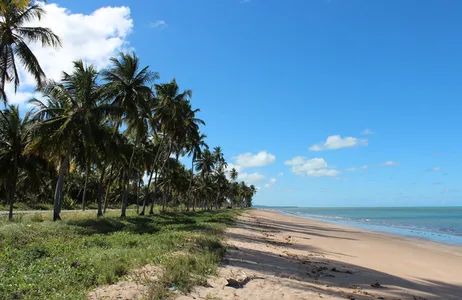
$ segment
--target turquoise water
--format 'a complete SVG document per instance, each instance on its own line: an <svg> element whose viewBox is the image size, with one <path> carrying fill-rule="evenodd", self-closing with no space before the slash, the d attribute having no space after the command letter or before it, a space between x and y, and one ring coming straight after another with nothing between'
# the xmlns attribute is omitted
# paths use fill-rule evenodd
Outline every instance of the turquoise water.
<svg viewBox="0 0 462 300"><path fill-rule="evenodd" d="M281 212L302 217L330 222L370 230L384 232L406 236L423 238L438 242L458 245L462 245L462 207L391 207L387 208L286 208L280 209Z"/></svg>

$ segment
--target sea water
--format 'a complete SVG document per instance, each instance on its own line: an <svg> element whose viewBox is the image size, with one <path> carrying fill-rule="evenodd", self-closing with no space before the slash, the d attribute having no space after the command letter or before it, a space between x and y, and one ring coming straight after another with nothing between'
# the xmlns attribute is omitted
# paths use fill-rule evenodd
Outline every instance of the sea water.
<svg viewBox="0 0 462 300"><path fill-rule="evenodd" d="M385 207L383 208L283 208L278 210L283 213L311 219L319 220L368 230L377 231L411 237L416 237L423 238L438 242L458 245L462 245L462 207Z"/></svg>

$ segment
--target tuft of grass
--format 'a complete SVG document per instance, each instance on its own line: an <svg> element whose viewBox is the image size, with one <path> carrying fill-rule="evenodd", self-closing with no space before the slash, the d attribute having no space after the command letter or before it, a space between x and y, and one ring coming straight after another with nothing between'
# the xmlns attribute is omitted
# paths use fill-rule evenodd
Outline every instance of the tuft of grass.
<svg viewBox="0 0 462 300"><path fill-rule="evenodd" d="M208 276L214 275L225 251L221 244L223 230L232 223L239 211L235 210L213 212L188 212L166 213L154 216L138 216L131 210L126 218L120 219L117 212L109 212L105 217L96 218L93 212L80 212L64 213L62 222L51 222L49 213L28 215L11 222L0 219L0 299L86 299L86 293L97 286L115 283L120 280L132 270L147 264L157 265L164 270L155 283L150 283L149 295L148 299L167 299L177 291L186 292L196 285L206 285Z"/></svg>

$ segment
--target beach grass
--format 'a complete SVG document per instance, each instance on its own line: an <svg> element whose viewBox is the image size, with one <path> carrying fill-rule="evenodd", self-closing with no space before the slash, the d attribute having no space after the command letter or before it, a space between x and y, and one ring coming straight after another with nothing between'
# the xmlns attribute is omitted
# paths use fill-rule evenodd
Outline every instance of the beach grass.
<svg viewBox="0 0 462 300"><path fill-rule="evenodd" d="M231 224L240 211L235 209L209 212L182 212L158 214L154 216L137 216L134 211L130 211L127 217L122 219L118 217L119 212L109 212L105 217L96 218L93 212L71 212L63 214L63 222L52 222L49 214L37 213L18 217L15 222L9 222L3 216L0 220L0 299L85 299L87 292L97 286L111 284L120 280L131 270L150 264L158 266L164 270L157 281L151 284L149 299L166 299L174 291L186 292L196 285L205 285L207 277L215 273L225 251L221 243L223 230Z"/></svg>

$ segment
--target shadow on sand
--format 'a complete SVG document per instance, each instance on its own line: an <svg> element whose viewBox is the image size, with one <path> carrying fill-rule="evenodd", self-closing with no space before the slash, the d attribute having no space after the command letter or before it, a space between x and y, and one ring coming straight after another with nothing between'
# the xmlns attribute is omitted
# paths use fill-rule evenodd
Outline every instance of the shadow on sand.
<svg viewBox="0 0 462 300"><path fill-rule="evenodd" d="M313 292L350 299L403 299L413 299L420 300L440 299L451 300L462 299L462 287L437 281L433 281L417 278L413 282L393 275L324 257L323 253L328 254L346 256L342 253L330 253L313 246L298 244L291 237L310 239L309 236L318 236L336 239L346 239L336 235L342 229L331 229L314 226L304 226L278 221L276 226L272 221L262 218L253 218L248 221L239 220L236 226L259 233L255 236L228 232L227 236L232 240L260 245L259 250L243 247L238 248L232 247L228 249L225 261L227 265L251 270L268 275L291 280L280 281L294 289ZM282 241L273 241L272 236L281 231L293 235ZM274 247L281 247L284 255L274 254ZM377 281L381 283L381 288L374 288L370 286ZM356 232L350 229L345 229L344 232ZM302 234L309 237L301 237L296 234ZM300 256L301 250L304 255Z"/></svg>

